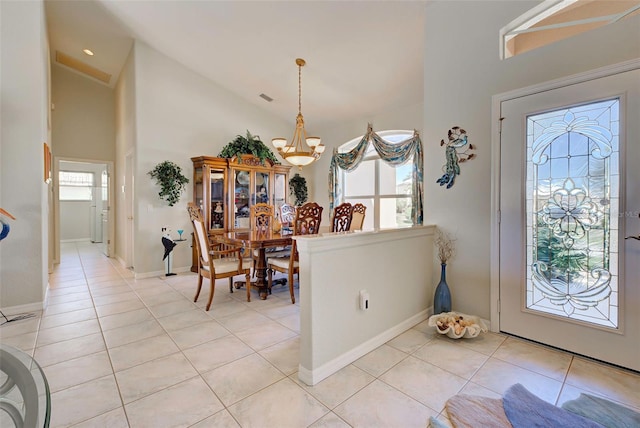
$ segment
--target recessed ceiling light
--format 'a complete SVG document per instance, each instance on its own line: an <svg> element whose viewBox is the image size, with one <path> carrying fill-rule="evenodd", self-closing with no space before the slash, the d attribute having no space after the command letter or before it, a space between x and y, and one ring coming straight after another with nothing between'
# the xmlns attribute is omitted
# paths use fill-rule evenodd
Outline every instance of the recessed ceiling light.
<svg viewBox="0 0 640 428"><path fill-rule="evenodd" d="M92 56L94 55L93 51L92 51L89 49L83 49L83 52L87 55Z"/></svg>

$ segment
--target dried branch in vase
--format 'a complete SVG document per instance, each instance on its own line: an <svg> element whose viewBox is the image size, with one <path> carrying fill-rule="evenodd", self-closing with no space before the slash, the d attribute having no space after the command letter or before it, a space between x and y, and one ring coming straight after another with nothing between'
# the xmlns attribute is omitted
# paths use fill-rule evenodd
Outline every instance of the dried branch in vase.
<svg viewBox="0 0 640 428"><path fill-rule="evenodd" d="M448 233L438 228L435 235L434 243L437 249L437 256L439 260L442 264L446 264L449 260L453 258L455 254L455 239Z"/></svg>

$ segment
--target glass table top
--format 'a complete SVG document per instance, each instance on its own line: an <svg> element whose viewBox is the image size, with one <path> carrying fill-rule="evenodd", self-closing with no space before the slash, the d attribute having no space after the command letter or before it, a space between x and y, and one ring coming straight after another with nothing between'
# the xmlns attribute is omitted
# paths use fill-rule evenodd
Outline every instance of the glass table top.
<svg viewBox="0 0 640 428"><path fill-rule="evenodd" d="M34 359L28 354L14 347L0 343L0 426L4 428L19 427L49 427L51 404L49 386L43 371Z"/></svg>

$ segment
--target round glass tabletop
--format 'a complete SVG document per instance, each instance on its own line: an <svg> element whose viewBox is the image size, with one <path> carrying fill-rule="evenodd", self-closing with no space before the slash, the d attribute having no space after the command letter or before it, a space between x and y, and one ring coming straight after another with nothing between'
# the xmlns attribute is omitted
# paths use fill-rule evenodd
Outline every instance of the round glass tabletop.
<svg viewBox="0 0 640 428"><path fill-rule="evenodd" d="M17 427L49 427L51 403L49 386L43 371L34 359L26 353L14 347L0 343L0 426L4 428Z"/></svg>

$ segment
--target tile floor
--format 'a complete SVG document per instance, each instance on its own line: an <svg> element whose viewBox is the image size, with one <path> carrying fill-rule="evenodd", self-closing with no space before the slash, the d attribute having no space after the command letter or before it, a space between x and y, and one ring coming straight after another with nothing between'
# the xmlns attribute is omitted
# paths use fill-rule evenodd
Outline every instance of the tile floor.
<svg viewBox="0 0 640 428"><path fill-rule="evenodd" d="M311 388L298 381L299 306L290 304L287 287L277 288L265 302L256 297L248 304L243 289L230 295L226 279L219 282L211 311L204 312L205 294L198 303L191 302L197 278L191 273L139 280L99 253L95 246L87 243L64 243L61 263L50 277L50 304L41 316L0 326L0 340L32 354L44 369L52 390L52 427L262 427L266 428L329 427L425 427L431 415L448 422L442 408L449 397L460 392L496 397L517 381L550 403L559 404L584 392L600 395L640 411L640 375L502 335L487 333L474 340L454 341L436 334L424 321Z"/></svg>

